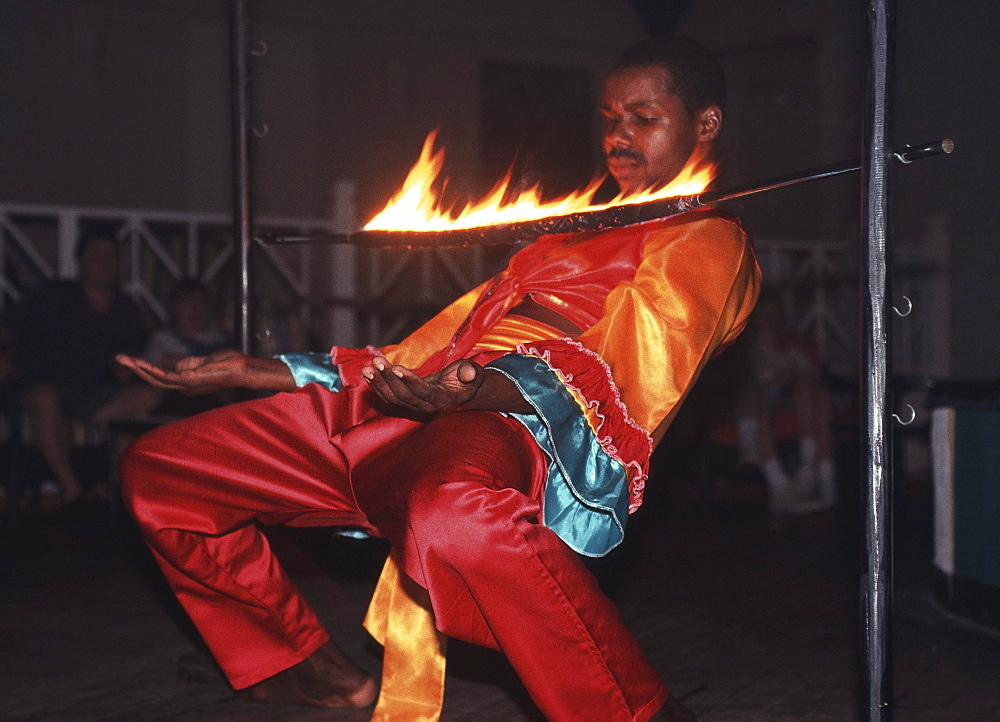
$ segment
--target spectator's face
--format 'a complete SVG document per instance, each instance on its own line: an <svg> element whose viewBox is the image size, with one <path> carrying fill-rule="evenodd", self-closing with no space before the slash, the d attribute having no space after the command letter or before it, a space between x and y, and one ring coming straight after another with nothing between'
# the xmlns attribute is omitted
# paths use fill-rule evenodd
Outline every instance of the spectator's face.
<svg viewBox="0 0 1000 722"><path fill-rule="evenodd" d="M119 271L119 258L117 246L111 238L96 237L88 240L78 259L80 281L85 284L105 288L111 288L117 286Z"/></svg>
<svg viewBox="0 0 1000 722"><path fill-rule="evenodd" d="M208 300L200 291L179 295L174 301L172 309L176 327L183 333L196 333L208 330L210 323L210 305Z"/></svg>
<svg viewBox="0 0 1000 722"><path fill-rule="evenodd" d="M617 70L608 77L604 85L601 108L604 119L603 148L610 174L616 179L623 193L630 194L664 185L680 172L699 144L709 144L716 138L721 127L721 112L717 106L711 106L692 115L678 96L670 91L671 79L667 70L658 66L640 66Z"/></svg>

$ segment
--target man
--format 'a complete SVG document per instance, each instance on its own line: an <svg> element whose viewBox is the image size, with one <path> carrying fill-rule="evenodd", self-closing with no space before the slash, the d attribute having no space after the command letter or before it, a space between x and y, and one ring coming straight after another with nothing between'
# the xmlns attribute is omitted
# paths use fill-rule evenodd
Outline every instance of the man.
<svg viewBox="0 0 1000 722"><path fill-rule="evenodd" d="M438 631L504 652L547 719L640 720L691 716L672 696L577 554L601 556L621 541L626 515L640 504L650 454L708 357L739 334L756 298L760 272L740 226L712 211L606 232L543 237L515 255L504 272L459 299L397 346L380 350L335 348L331 353L256 360L233 351L182 361L172 373L126 357L121 361L155 385L197 393L227 386L290 392L222 409L156 431L138 442L121 464L125 496L169 580L235 688L253 700L363 707L375 697L376 684L338 651L275 562L256 524L344 524L389 538L402 571L428 593ZM608 168L627 194L669 181L693 155L708 154L721 128L724 90L717 64L700 45L681 39L660 39L627 52L607 79L602 100Z"/></svg>
<svg viewBox="0 0 1000 722"><path fill-rule="evenodd" d="M832 421L833 399L823 377L823 368L815 349L807 339L789 330L785 324L781 300L772 296L764 296L759 301L747 334L740 341L745 344L747 374L739 395L737 429L739 435L741 461L759 466L767 486L770 511L778 513L809 513L829 509L836 502L836 482L833 455ZM780 428L797 442L795 474L789 474L779 453L777 435Z"/></svg>
<svg viewBox="0 0 1000 722"><path fill-rule="evenodd" d="M92 229L83 234L77 247L78 279L47 283L12 309L7 322L13 334L15 381L21 388L20 399L33 433L33 440L57 483L63 504L72 504L84 491L71 460L71 422L102 423L114 417L144 414L158 394L144 384L138 384L128 371L114 362L117 354L139 352L146 332L138 308L119 288L119 249L112 233L102 229Z"/></svg>
<svg viewBox="0 0 1000 722"><path fill-rule="evenodd" d="M181 279L175 286L170 295L168 305L170 323L152 332L141 355L143 359L162 368L173 369L178 361L188 356L205 356L215 351L232 348L232 336L217 323L217 314L208 285L197 279ZM174 392L158 392L162 397L151 410L154 415L186 416L219 406L232 400L229 394L204 394L197 396L189 396Z"/></svg>

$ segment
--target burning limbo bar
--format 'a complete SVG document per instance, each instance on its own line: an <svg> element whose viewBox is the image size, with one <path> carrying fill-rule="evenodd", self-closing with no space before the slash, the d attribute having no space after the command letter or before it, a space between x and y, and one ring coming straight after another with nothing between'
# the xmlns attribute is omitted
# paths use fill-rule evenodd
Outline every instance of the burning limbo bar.
<svg viewBox="0 0 1000 722"><path fill-rule="evenodd" d="M391 246L407 248L458 247L481 245L502 245L528 242L547 234L603 230L671 217L692 210L764 191L861 170L861 161L848 161L728 189L708 190L694 195L680 196L532 220L462 229L435 231L397 231L363 230L348 234L312 234L300 236L258 236L260 242L289 244L300 243L352 244L374 246ZM930 156L951 153L954 147L950 138L917 146L908 146L893 153L894 159L905 164Z"/></svg>

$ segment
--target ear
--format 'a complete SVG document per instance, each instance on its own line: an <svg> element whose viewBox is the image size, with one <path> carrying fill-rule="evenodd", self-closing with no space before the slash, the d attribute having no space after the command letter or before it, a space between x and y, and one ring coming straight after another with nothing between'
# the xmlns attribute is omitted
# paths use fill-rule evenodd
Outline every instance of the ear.
<svg viewBox="0 0 1000 722"><path fill-rule="evenodd" d="M722 111L720 107L714 104L697 111L696 115L698 138L698 142L712 142L719 136L722 126Z"/></svg>

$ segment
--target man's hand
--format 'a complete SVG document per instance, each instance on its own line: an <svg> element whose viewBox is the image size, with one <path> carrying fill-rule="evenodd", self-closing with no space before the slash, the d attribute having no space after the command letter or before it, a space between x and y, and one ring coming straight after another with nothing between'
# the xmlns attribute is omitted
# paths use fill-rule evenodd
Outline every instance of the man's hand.
<svg viewBox="0 0 1000 722"><path fill-rule="evenodd" d="M379 356L362 369L362 376L368 381L371 388L387 403L414 411L433 414L456 410L489 410L522 413L534 413L534 409L524 398L514 383L503 374L485 369L471 360L455 361L440 372L422 378L406 367L391 364L383 357Z"/></svg>
<svg viewBox="0 0 1000 722"><path fill-rule="evenodd" d="M485 375L483 367L471 361L463 360L452 363L439 373L422 378L406 367L391 364L383 357L379 356L362 369L362 375L377 394L387 403L422 413L439 413L455 409L472 400L483 383Z"/></svg>
<svg viewBox="0 0 1000 722"><path fill-rule="evenodd" d="M123 355L117 357L118 362L135 373L139 378L158 388L179 391L187 395L205 394L230 388L242 388L273 391L289 391L295 389L295 381L286 365L278 359L253 358L233 348L214 352L207 356L194 356L186 357L177 362L174 370L166 370L139 358Z"/></svg>

